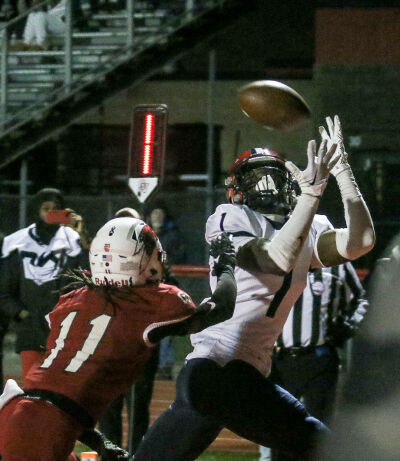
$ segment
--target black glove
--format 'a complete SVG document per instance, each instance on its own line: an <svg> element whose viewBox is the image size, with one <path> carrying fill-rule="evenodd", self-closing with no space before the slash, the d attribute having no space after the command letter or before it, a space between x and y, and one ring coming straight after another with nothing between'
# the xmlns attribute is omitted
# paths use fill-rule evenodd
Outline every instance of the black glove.
<svg viewBox="0 0 400 461"><path fill-rule="evenodd" d="M99 453L102 461L129 461L129 453L124 450L116 445L109 441L104 434L97 429L87 429L80 435L79 440L93 450Z"/></svg>
<svg viewBox="0 0 400 461"><path fill-rule="evenodd" d="M106 441L99 453L102 461L129 461L130 457L128 452L114 444L110 441Z"/></svg>
<svg viewBox="0 0 400 461"><path fill-rule="evenodd" d="M327 342L337 347L343 347L344 343L349 339L355 336L358 330L358 325L347 316L338 317L330 329L328 333Z"/></svg>
<svg viewBox="0 0 400 461"><path fill-rule="evenodd" d="M220 234L217 238L211 241L210 255L214 258L214 267L213 265L212 275L219 276L222 272L227 266L233 270L236 265L236 255L232 236L224 232Z"/></svg>

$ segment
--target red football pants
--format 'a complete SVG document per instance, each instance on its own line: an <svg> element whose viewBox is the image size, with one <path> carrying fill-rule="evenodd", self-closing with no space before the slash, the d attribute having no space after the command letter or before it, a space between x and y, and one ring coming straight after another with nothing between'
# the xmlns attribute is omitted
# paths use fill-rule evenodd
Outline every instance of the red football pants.
<svg viewBox="0 0 400 461"><path fill-rule="evenodd" d="M71 455L75 442L83 431L82 427L72 418L57 407L47 402L17 397L5 406L0 412L0 449L1 461L71 461L77 459L75 455Z"/></svg>

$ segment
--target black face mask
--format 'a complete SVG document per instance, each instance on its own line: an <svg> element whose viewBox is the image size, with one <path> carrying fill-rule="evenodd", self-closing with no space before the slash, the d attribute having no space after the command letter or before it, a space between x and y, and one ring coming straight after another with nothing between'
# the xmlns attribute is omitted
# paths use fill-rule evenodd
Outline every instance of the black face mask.
<svg viewBox="0 0 400 461"><path fill-rule="evenodd" d="M291 211L293 207L289 204L285 195L281 193L277 195L273 195L273 194L267 191L252 191L244 194L245 199L245 203L253 210L261 213L274 214L285 216L287 216Z"/></svg>
<svg viewBox="0 0 400 461"><path fill-rule="evenodd" d="M288 216L295 204L294 201L295 196L293 183L288 173L284 168L272 165L266 165L256 168L244 169L243 173L237 175L237 179L240 190L243 192L243 201L253 210L265 214L275 214L284 216Z"/></svg>
<svg viewBox="0 0 400 461"><path fill-rule="evenodd" d="M56 224L50 224L46 223L39 218L39 220L35 223L36 225L36 232L38 239L40 243L48 244L56 233L60 225Z"/></svg>

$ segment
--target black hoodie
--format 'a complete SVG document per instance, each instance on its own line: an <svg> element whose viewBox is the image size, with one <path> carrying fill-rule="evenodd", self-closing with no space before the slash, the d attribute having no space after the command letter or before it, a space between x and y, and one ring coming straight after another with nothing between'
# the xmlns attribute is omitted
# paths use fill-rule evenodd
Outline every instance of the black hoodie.
<svg viewBox="0 0 400 461"><path fill-rule="evenodd" d="M28 350L44 350L49 330L45 315L53 309L58 301L59 295L59 290L70 282L64 277L59 277L69 268L75 268L82 264L80 257L82 251L78 232L66 226L49 225L40 220L39 211L41 204L47 201L54 201L59 209L64 208L64 201L60 192L56 189L42 189L31 200L28 210L30 217L34 223L27 227L5 237L2 246L2 256L0 260L0 316L16 319L16 348L17 352ZM29 310L29 315L22 320L18 317L21 310Z"/></svg>

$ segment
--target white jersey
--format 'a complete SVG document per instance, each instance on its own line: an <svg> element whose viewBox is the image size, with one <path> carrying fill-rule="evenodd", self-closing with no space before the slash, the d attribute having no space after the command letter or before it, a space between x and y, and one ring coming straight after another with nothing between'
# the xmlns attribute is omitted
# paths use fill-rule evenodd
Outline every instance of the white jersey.
<svg viewBox="0 0 400 461"><path fill-rule="evenodd" d="M272 350L293 305L304 289L308 270L312 267L323 267L317 253L317 242L320 235L333 227L325 216L316 214L307 239L292 271L284 276L269 274L257 277L238 267L235 270L238 292L233 316L224 322L211 326L196 334L191 335L191 340L194 350L186 357L189 359L202 357L212 359L223 366L231 360L238 359L245 361L257 368L264 376L270 373ZM236 251L253 238L260 237L271 240L279 230L261 214L244 205L223 204L218 206L214 214L209 217L206 227L206 239L208 243L222 232L232 234ZM210 286L213 291L217 281L210 271ZM214 262L210 257L210 268Z"/></svg>
<svg viewBox="0 0 400 461"><path fill-rule="evenodd" d="M79 234L74 230L67 226L60 226L48 244L44 244L40 242L36 234L36 224L31 224L30 226L19 230L5 237L3 243L1 251L1 257L5 258L10 255L13 251L17 250L21 258L24 270L24 278L32 281L38 286L56 279L59 275L65 264L64 257L76 257L81 253L80 238Z"/></svg>

